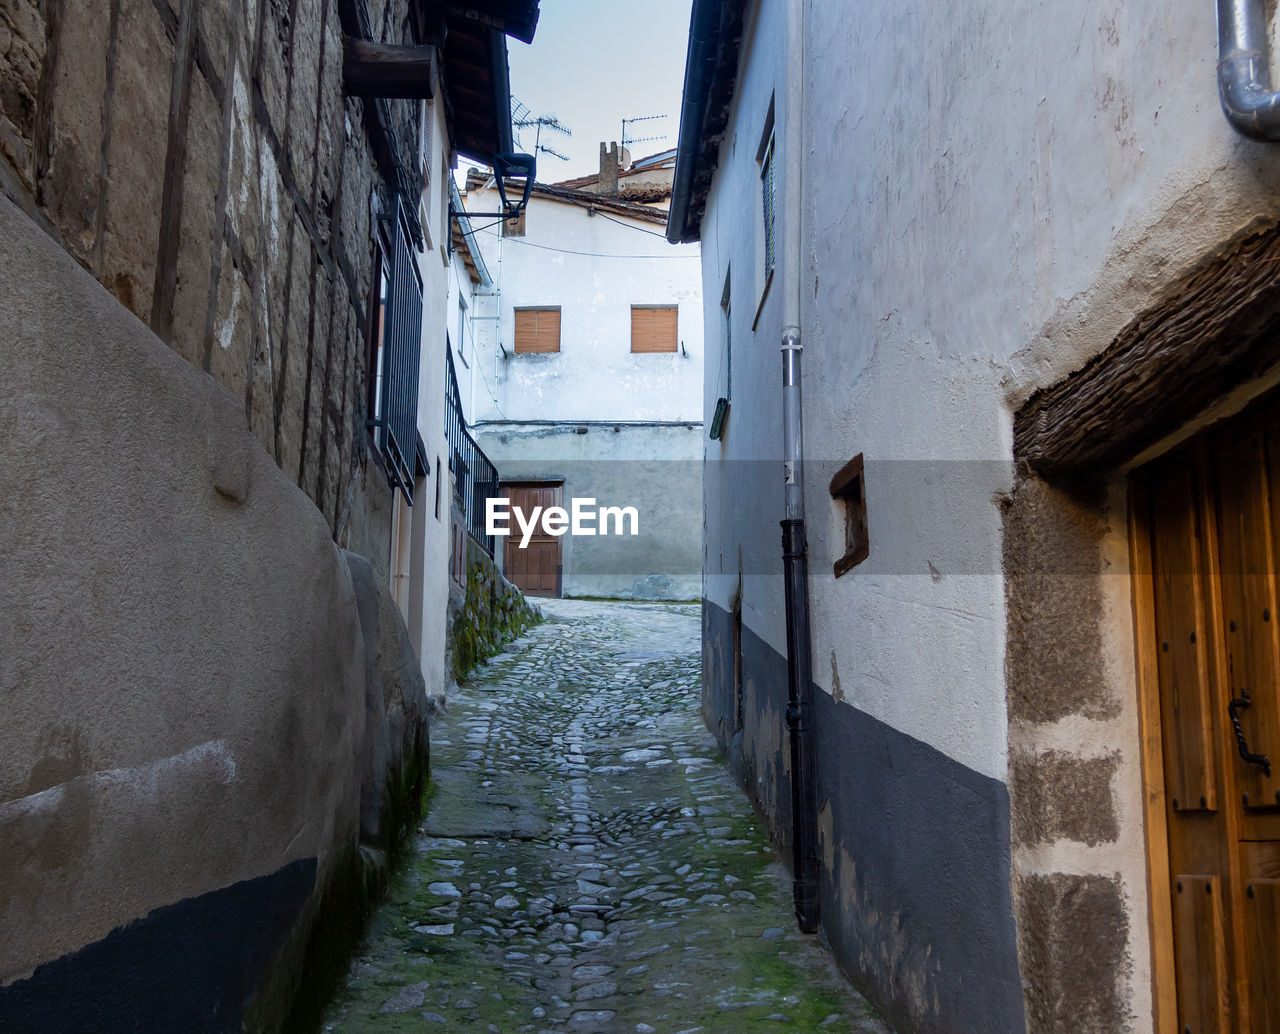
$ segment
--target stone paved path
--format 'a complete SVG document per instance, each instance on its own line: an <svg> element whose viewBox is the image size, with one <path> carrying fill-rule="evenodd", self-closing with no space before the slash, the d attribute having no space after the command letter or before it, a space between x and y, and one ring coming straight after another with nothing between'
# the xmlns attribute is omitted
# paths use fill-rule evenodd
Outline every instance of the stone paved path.
<svg viewBox="0 0 1280 1034"><path fill-rule="evenodd" d="M789 884L743 794L717 760L715 743L700 723L699 615L697 606L549 601L546 621L496 658L450 701L450 715L433 726L433 796L418 848L373 924L365 949L325 1019L324 1030L343 1032L470 1030L497 1032L826 1032L890 1033L839 976L819 942L794 932Z"/></svg>

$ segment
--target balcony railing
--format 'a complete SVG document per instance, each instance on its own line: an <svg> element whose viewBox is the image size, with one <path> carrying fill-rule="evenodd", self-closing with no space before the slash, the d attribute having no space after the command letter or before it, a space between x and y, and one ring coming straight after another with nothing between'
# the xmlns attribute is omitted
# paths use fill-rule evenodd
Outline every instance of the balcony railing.
<svg viewBox="0 0 1280 1034"><path fill-rule="evenodd" d="M463 414L451 346L446 348L448 371L446 391L445 426L449 449L449 466L454 479L455 495L469 534L492 557L494 550L494 538L485 534L486 500L498 494L499 482L496 468L469 433Z"/></svg>

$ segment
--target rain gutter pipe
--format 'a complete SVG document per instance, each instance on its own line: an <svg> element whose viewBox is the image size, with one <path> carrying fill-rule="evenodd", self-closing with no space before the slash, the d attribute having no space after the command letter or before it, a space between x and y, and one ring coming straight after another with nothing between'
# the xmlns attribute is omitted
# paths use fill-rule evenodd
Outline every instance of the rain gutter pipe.
<svg viewBox="0 0 1280 1034"><path fill-rule="evenodd" d="M1229 122L1238 132L1253 139L1275 142L1280 141L1280 92L1273 91L1271 85L1269 36L1264 0L1217 0L1217 13L1219 52L1218 83L1221 106Z"/></svg>
<svg viewBox="0 0 1280 1034"><path fill-rule="evenodd" d="M799 929L809 934L817 931L819 919L816 784L808 571L803 484L803 447L801 381L801 293L803 152L804 0L787 0L786 57L787 80L783 123L784 199L782 214L782 380L785 516L781 523L785 589L788 683L787 723L790 733L793 869L793 894Z"/></svg>

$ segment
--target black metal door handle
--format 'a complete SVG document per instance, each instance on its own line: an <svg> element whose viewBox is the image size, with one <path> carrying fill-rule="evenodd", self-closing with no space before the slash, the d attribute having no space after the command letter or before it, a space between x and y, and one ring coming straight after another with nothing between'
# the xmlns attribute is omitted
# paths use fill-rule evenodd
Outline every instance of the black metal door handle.
<svg viewBox="0 0 1280 1034"><path fill-rule="evenodd" d="M1271 764L1268 756L1250 752L1238 713L1239 710L1247 709L1252 702L1248 689L1240 689L1240 696L1230 701L1228 705L1228 712L1233 728L1241 758L1248 763L1260 766L1268 777L1271 775Z"/></svg>

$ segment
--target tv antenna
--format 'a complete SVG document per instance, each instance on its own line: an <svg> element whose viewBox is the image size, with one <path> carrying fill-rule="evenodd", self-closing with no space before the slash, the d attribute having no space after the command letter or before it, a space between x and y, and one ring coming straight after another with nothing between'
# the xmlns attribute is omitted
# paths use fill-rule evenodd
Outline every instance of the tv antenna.
<svg viewBox="0 0 1280 1034"><path fill-rule="evenodd" d="M568 156L551 146L541 143L541 134L544 128L550 133L560 133L567 137L572 137L572 131L561 123L554 114L543 114L535 117L528 107L513 97L512 102L512 124L517 130L533 128L535 132L534 154L545 153L564 161L570 160Z"/></svg>
<svg viewBox="0 0 1280 1034"><path fill-rule="evenodd" d="M656 114L622 119L622 128L621 147L628 150L632 144L651 142L666 139L666 134L655 135L637 138L628 135L628 126L638 122L664 119L669 116L663 114Z"/></svg>

